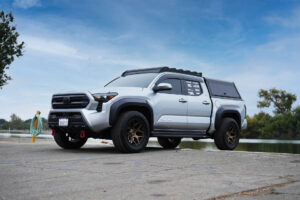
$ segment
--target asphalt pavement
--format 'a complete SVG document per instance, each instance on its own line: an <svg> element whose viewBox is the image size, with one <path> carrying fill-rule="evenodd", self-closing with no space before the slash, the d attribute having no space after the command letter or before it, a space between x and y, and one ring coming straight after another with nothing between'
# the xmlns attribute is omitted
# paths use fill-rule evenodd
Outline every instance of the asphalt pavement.
<svg viewBox="0 0 300 200"><path fill-rule="evenodd" d="M118 153L110 143L102 143L98 141L89 142L82 148L78 150L64 150L58 147L52 139L37 139L36 143L31 143L30 138L0 138L0 199L28 199L32 200L39 199L94 199L110 199L114 200L125 199L139 200L154 199L239 199L243 200L250 199L300 199L300 155L292 154L246 152L232 151L216 151L183 149L167 150L149 145L145 151L135 154L126 154Z"/></svg>

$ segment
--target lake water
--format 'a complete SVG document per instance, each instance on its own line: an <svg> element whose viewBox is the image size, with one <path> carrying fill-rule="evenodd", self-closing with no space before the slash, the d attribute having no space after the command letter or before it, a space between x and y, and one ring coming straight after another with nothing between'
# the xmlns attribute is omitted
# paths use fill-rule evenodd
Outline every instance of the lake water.
<svg viewBox="0 0 300 200"><path fill-rule="evenodd" d="M241 142L235 150L240 151L264 152L285 153L287 153L300 154L300 144L298 143L293 143L292 141L283 143L279 143L282 141L278 141L278 143L268 143L267 144L265 140L262 141L256 140L256 142L252 142L248 143ZM180 148L202 149L209 149L213 150L217 148L213 142L206 142L188 141L184 141L180 144Z"/></svg>
<svg viewBox="0 0 300 200"><path fill-rule="evenodd" d="M240 143L236 149L238 151L264 152L283 153L287 153L300 154L300 140L276 140L256 139L240 139ZM184 139L179 146L182 149L193 149L214 150L218 150L214 143L212 139L205 139L197 141L193 141L192 139ZM27 133L17 133L13 134L7 133L0 133L0 138L17 137L32 137ZM149 146L159 147L156 138L150 138ZM52 136L48 134L42 134L37 137L40 138L52 138ZM89 139L89 141L97 141L94 139Z"/></svg>

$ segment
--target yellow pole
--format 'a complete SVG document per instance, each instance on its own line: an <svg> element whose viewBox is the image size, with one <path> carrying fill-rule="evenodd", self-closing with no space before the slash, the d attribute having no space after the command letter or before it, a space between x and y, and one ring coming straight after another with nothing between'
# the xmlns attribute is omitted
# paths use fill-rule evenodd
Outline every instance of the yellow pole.
<svg viewBox="0 0 300 200"><path fill-rule="evenodd" d="M34 126L35 131L36 130L38 125L38 119L39 118L35 117ZM36 138L36 136L33 136L32 139L33 144L34 143ZM39 112L38 110L36 114L40 115L40 111Z"/></svg>
<svg viewBox="0 0 300 200"><path fill-rule="evenodd" d="M38 118L36 117L35 116L34 129L37 129L38 122Z"/></svg>

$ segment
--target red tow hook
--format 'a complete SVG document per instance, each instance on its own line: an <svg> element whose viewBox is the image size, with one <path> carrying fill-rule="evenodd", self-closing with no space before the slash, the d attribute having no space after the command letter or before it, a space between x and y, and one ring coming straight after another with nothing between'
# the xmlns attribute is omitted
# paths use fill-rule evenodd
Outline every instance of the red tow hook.
<svg viewBox="0 0 300 200"><path fill-rule="evenodd" d="M56 130L54 129L52 129L52 136L54 137L56 134Z"/></svg>
<svg viewBox="0 0 300 200"><path fill-rule="evenodd" d="M82 130L80 133L80 138L83 139L85 138L85 130Z"/></svg>

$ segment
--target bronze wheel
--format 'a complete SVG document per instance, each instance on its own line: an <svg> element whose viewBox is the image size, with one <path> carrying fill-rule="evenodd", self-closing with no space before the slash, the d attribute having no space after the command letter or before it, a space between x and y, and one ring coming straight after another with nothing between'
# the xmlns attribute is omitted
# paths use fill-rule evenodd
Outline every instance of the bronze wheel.
<svg viewBox="0 0 300 200"><path fill-rule="evenodd" d="M236 148L239 142L240 134L240 129L238 123L232 118L223 118L220 126L215 133L214 136L215 143L217 147L221 150L232 150Z"/></svg>
<svg viewBox="0 0 300 200"><path fill-rule="evenodd" d="M236 126L235 126L232 124L230 124L226 132L226 140L228 144L233 145L236 143L237 135L237 130Z"/></svg>
<svg viewBox="0 0 300 200"><path fill-rule="evenodd" d="M149 123L146 117L141 113L137 111L128 111L121 114L116 123L113 127L111 131L111 134L113 142L117 150L121 152L128 153L134 153L142 151L146 146L148 142L150 134L150 128Z"/></svg>
<svg viewBox="0 0 300 200"><path fill-rule="evenodd" d="M132 145L138 146L143 140L145 136L146 128L145 124L143 120L139 118L134 118L130 120L129 119L127 127L127 131L128 137L127 135L128 142Z"/></svg>
<svg viewBox="0 0 300 200"><path fill-rule="evenodd" d="M173 149L177 147L180 143L181 142L181 138L164 138L158 137L158 142L163 148L168 149Z"/></svg>

